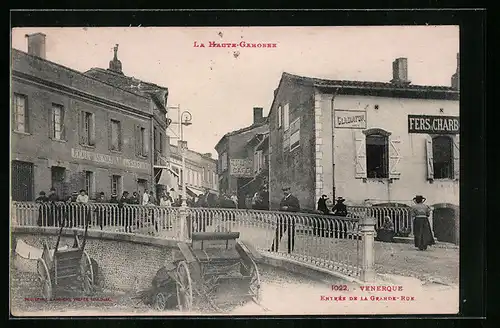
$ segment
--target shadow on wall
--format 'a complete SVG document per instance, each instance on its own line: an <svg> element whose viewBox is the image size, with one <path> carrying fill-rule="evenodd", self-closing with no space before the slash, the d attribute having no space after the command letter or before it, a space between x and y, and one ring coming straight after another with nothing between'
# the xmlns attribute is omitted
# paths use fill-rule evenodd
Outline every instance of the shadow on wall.
<svg viewBox="0 0 500 328"><path fill-rule="evenodd" d="M447 203L441 203L439 204L435 204L431 206L433 209L433 228L435 236L439 242L444 242L453 243L459 245L459 207L455 205Z"/></svg>

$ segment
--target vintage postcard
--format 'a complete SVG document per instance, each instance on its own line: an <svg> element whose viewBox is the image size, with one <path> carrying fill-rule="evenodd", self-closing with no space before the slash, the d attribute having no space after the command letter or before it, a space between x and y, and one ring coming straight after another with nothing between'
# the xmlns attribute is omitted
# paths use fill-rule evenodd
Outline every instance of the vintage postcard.
<svg viewBox="0 0 500 328"><path fill-rule="evenodd" d="M11 193L10 309L13 316L132 316L458 314L459 308L460 147L459 86L459 26L353 26L349 27L227 27L13 28L11 38Z"/></svg>

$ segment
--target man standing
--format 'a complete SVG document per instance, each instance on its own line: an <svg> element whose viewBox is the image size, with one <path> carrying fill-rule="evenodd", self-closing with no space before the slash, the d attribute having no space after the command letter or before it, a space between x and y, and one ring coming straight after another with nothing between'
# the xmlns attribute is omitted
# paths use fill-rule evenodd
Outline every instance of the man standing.
<svg viewBox="0 0 500 328"><path fill-rule="evenodd" d="M58 221L59 217L59 211L56 203L59 202L59 198L56 193L56 188L52 187L49 192L48 199L49 206L48 215L48 226L52 226Z"/></svg>
<svg viewBox="0 0 500 328"><path fill-rule="evenodd" d="M106 210L104 206L102 205L98 205L95 209L95 213L97 217L97 222L99 225L101 230L103 230L103 226L105 221L106 221ZM96 203L103 204L106 202L105 198L105 194L104 192L100 192L96 200Z"/></svg>
<svg viewBox="0 0 500 328"><path fill-rule="evenodd" d="M275 238L271 247L271 251L278 252L279 244L284 233L288 230L288 253L290 254L294 249L295 229L295 225L294 218L288 216L284 217L280 216L277 223ZM283 188L284 196L280 203L280 211L291 212L296 212L300 211L300 204L297 198L290 193L290 187Z"/></svg>
<svg viewBox="0 0 500 328"><path fill-rule="evenodd" d="M324 214L328 214L329 212L328 207L326 203L328 199L327 195L322 195L320 199L318 201L317 206L317 210L323 213Z"/></svg>

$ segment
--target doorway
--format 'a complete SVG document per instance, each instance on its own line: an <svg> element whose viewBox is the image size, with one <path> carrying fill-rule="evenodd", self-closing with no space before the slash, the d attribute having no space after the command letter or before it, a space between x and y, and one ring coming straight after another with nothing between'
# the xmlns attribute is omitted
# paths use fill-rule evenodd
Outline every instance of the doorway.
<svg viewBox="0 0 500 328"><path fill-rule="evenodd" d="M435 236L438 241L458 244L458 239L457 232L458 230L456 225L458 224L456 214L454 208L448 207L441 207L433 209L433 228Z"/></svg>
<svg viewBox="0 0 500 328"><path fill-rule="evenodd" d="M12 161L12 177L11 175L12 183L12 200L17 201L33 201L34 179L34 167L33 163L18 161Z"/></svg>
<svg viewBox="0 0 500 328"><path fill-rule="evenodd" d="M137 182L138 187L138 191L139 195L143 196L144 191L148 189L148 181L145 179L138 179Z"/></svg>
<svg viewBox="0 0 500 328"><path fill-rule="evenodd" d="M55 166L51 167L51 179L52 187L56 188L56 193L59 198L62 199L64 191L64 184L65 180L66 170L64 167L60 167Z"/></svg>

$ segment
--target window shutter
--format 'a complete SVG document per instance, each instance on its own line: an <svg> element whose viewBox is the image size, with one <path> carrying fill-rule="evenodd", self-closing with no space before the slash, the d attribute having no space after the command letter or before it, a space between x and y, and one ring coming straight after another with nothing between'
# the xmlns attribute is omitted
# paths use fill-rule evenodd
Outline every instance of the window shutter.
<svg viewBox="0 0 500 328"><path fill-rule="evenodd" d="M400 150L401 140L394 138L390 138L389 143L390 143L389 148L389 178L392 179L399 179L400 177L400 173L398 167L399 161L400 163L401 157Z"/></svg>
<svg viewBox="0 0 500 328"><path fill-rule="evenodd" d="M78 124L79 128L79 136L80 144L84 144L85 143L85 139L84 135L85 131L84 127L85 123L85 112L83 111L81 111L78 116L79 120Z"/></svg>
<svg viewBox="0 0 500 328"><path fill-rule="evenodd" d="M144 137L143 135L144 141L144 145L143 156L148 157L149 155L150 137L146 128L144 131Z"/></svg>
<svg viewBox="0 0 500 328"><path fill-rule="evenodd" d="M89 145L95 145L95 114L91 114L90 117L89 127L90 131L90 136Z"/></svg>
<svg viewBox="0 0 500 328"><path fill-rule="evenodd" d="M50 107L48 111L48 117L49 115L48 124L49 122L48 126L49 138L52 139L53 139L55 134L54 117L54 108L52 107Z"/></svg>
<svg viewBox="0 0 500 328"><path fill-rule="evenodd" d="M433 150L433 146L432 139L429 135L426 138L426 142L427 172L427 179L429 180L433 180L434 178L434 169Z"/></svg>
<svg viewBox="0 0 500 328"><path fill-rule="evenodd" d="M456 135L453 139L453 162L454 174L454 178L455 180L459 180L460 176L460 153L459 155L460 150L459 135Z"/></svg>
<svg viewBox="0 0 500 328"><path fill-rule="evenodd" d="M61 108L61 115L60 119L61 123L61 138L62 140L66 140L66 136L65 129L66 131L65 124L65 108Z"/></svg>
<svg viewBox="0 0 500 328"><path fill-rule="evenodd" d="M28 104L28 97L26 96L24 96L22 101L23 101L24 112L25 122L25 132L27 133L31 133L30 126L30 112Z"/></svg>
<svg viewBox="0 0 500 328"><path fill-rule="evenodd" d="M367 178L366 163L366 139L364 135L360 134L356 136L355 141L356 156L355 159L355 178Z"/></svg>
<svg viewBox="0 0 500 328"><path fill-rule="evenodd" d="M107 122L108 140L108 149L111 150L113 149L112 142L113 131L112 130L112 122L110 118L108 116Z"/></svg>

